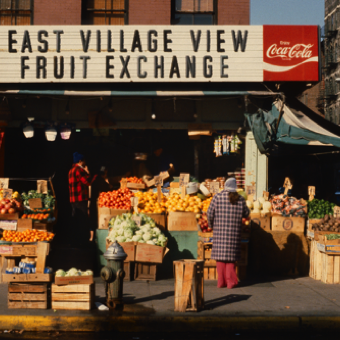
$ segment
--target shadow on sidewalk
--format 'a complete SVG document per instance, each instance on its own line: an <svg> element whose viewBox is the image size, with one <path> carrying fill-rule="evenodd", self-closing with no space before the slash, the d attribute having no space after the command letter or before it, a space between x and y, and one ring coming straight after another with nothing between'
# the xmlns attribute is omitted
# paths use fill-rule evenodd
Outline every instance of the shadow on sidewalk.
<svg viewBox="0 0 340 340"><path fill-rule="evenodd" d="M246 295L232 294L230 295L224 296L220 298L212 299L214 300L205 301L205 309L213 309L226 305L247 300L252 296L250 295Z"/></svg>
<svg viewBox="0 0 340 340"><path fill-rule="evenodd" d="M169 297L174 296L174 291L166 291L168 292L163 292L159 294L158 294L136 299L136 297L129 294L124 294L124 303L129 304L136 304L150 301L159 300L163 300L168 298Z"/></svg>

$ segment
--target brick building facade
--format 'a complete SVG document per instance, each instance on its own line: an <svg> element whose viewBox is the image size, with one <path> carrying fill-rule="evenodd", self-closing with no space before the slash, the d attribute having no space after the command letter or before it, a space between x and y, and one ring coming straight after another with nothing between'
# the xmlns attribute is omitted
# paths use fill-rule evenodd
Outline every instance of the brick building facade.
<svg viewBox="0 0 340 340"><path fill-rule="evenodd" d="M201 20L196 20L193 24L206 24L209 22L220 25L249 25L250 21L250 0L57 0L20 0L15 3L15 8L0 9L0 25L25 25L29 24L38 25L59 25L104 24L115 25L119 24L140 25L154 25L187 24L191 14ZM176 14L184 16L184 21L174 19ZM210 16L213 18L205 21L204 16Z"/></svg>

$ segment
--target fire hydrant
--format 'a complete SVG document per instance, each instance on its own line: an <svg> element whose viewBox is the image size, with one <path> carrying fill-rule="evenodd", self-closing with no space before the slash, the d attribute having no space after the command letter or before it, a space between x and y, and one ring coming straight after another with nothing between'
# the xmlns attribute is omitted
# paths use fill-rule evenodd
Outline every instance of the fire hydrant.
<svg viewBox="0 0 340 340"><path fill-rule="evenodd" d="M124 260L126 259L127 255L122 247L115 241L106 251L103 256L107 261L107 265L101 269L101 277L105 282L105 290L107 302L107 306L111 309L123 309L123 280L125 276L124 267Z"/></svg>

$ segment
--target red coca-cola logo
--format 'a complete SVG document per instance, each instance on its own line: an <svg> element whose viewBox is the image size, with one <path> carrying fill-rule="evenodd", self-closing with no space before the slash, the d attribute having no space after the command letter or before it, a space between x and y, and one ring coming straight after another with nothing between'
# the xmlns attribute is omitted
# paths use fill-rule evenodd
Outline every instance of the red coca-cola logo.
<svg viewBox="0 0 340 340"><path fill-rule="evenodd" d="M317 26L265 26L263 28L263 48L264 70L264 81L319 81L319 39Z"/></svg>
<svg viewBox="0 0 340 340"><path fill-rule="evenodd" d="M315 45L311 44L295 44L295 45L291 47L283 46L279 46L276 44L272 44L268 49L266 55L269 58L293 58L311 58L314 52L310 49Z"/></svg>

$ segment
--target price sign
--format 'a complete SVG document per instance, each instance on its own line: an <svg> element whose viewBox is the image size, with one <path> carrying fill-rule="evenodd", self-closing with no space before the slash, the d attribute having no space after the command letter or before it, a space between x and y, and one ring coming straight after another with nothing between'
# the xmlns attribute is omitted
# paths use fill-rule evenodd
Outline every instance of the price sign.
<svg viewBox="0 0 340 340"><path fill-rule="evenodd" d="M290 180L290 178L286 177L284 183L283 187L285 188L284 193L284 195L288 195L287 194L290 189L292 189L293 186Z"/></svg>
<svg viewBox="0 0 340 340"><path fill-rule="evenodd" d="M269 199L269 192L263 191L263 196L267 202Z"/></svg>
<svg viewBox="0 0 340 340"><path fill-rule="evenodd" d="M336 218L340 218L340 207L339 206L335 206L333 210L334 212L334 217Z"/></svg>
<svg viewBox="0 0 340 340"><path fill-rule="evenodd" d="M215 194L219 192L219 188L220 186L219 182L210 182L210 184L209 189L210 193Z"/></svg>
<svg viewBox="0 0 340 340"><path fill-rule="evenodd" d="M32 198L34 199L29 199L28 202L29 202L29 206L31 209L35 209L38 208L36 209L42 208L42 200L39 198Z"/></svg>
<svg viewBox="0 0 340 340"><path fill-rule="evenodd" d="M37 183L37 192L40 193L47 194L48 192L48 188L47 181L45 180L38 180Z"/></svg>
<svg viewBox="0 0 340 340"><path fill-rule="evenodd" d="M308 186L308 194L311 195L315 196L315 186Z"/></svg>
<svg viewBox="0 0 340 340"><path fill-rule="evenodd" d="M0 178L0 189L8 189L9 182L9 178Z"/></svg>
<svg viewBox="0 0 340 340"><path fill-rule="evenodd" d="M137 226L141 226L141 218L142 220L141 216L134 215L133 214L132 219L137 225Z"/></svg>
<svg viewBox="0 0 340 340"><path fill-rule="evenodd" d="M122 178L120 182L121 188L122 189L128 188L127 187L127 179L126 178Z"/></svg>
<svg viewBox="0 0 340 340"><path fill-rule="evenodd" d="M256 186L254 185L250 186L246 186L246 192L248 196L250 195L255 196L256 192Z"/></svg>
<svg viewBox="0 0 340 340"><path fill-rule="evenodd" d="M155 176L154 178L155 182L155 186L163 186L163 177L161 176Z"/></svg>
<svg viewBox="0 0 340 340"><path fill-rule="evenodd" d="M190 174L185 173L181 173L180 175L179 182L179 187L186 186L188 185L190 178Z"/></svg>
<svg viewBox="0 0 340 340"><path fill-rule="evenodd" d="M12 198L13 190L11 189L3 189L3 198L6 199L10 199Z"/></svg>
<svg viewBox="0 0 340 340"><path fill-rule="evenodd" d="M137 197L132 197L130 198L131 202L132 207L133 206L135 214L136 213L138 213L138 208L139 198Z"/></svg>

